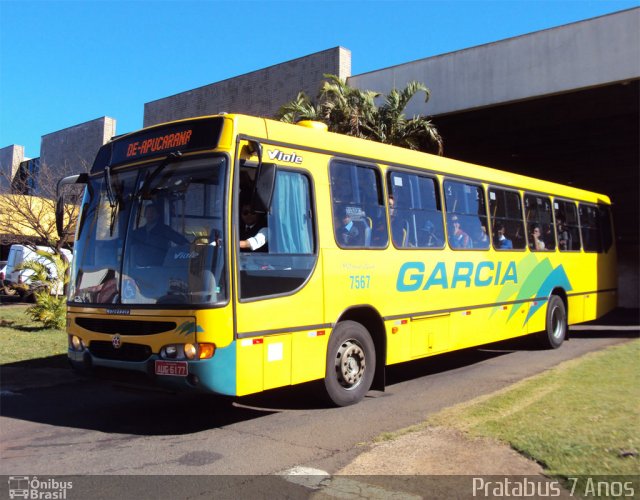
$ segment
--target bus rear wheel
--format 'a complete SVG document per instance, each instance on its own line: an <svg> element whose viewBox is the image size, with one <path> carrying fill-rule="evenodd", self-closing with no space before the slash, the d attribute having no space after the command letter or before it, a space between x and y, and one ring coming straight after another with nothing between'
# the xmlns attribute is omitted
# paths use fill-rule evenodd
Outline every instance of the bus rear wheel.
<svg viewBox="0 0 640 500"><path fill-rule="evenodd" d="M376 365L375 347L368 331L359 323L352 321L339 322L329 340L327 355L326 373L324 382L326 393L330 401L337 406L346 406L359 402L370 389L374 376Z"/></svg>
<svg viewBox="0 0 640 500"><path fill-rule="evenodd" d="M563 301L558 295L552 295L549 300L547 307L546 324L545 332L541 332L540 339L544 347L554 349L559 348L564 341L567 333L568 327L566 309Z"/></svg>

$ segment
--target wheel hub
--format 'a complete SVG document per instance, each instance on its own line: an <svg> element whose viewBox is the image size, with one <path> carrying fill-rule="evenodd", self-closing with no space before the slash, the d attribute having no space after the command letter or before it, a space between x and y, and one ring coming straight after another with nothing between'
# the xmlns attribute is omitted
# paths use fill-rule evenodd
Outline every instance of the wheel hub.
<svg viewBox="0 0 640 500"><path fill-rule="evenodd" d="M336 371L340 384L347 389L353 389L360 383L364 374L366 367L366 361L364 351L360 345L354 340L348 340L341 345L336 357Z"/></svg>

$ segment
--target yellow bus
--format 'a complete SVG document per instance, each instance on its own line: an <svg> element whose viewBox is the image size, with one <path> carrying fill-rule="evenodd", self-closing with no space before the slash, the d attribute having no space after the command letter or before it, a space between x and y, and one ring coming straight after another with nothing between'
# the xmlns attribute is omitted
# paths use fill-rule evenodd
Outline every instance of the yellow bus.
<svg viewBox="0 0 640 500"><path fill-rule="evenodd" d="M436 156L328 132L322 124L308 121L295 125L241 115L224 114L167 123L115 138L101 148L89 173L63 178L58 185L86 184L77 231L68 303L69 359L77 370L125 370L165 387L240 396L321 379L328 399L337 406L360 401L370 389L384 390L385 366L534 333L549 347L558 348L568 334L568 325L595 319L616 306L616 258L608 196Z"/></svg>

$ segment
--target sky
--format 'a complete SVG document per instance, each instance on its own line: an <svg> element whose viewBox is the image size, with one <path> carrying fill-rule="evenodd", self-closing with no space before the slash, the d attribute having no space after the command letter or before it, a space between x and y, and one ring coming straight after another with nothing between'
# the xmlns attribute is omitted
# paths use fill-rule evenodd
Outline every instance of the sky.
<svg viewBox="0 0 640 500"><path fill-rule="evenodd" d="M262 1L96 0L60 1L0 0L0 149L13 144L25 145L25 157L39 157L41 136L104 116L115 118L118 135L141 128L145 103L337 46L345 47L352 52L352 75L362 73L640 6L640 0L459 0L397 0L342 1L332 0Z"/></svg>

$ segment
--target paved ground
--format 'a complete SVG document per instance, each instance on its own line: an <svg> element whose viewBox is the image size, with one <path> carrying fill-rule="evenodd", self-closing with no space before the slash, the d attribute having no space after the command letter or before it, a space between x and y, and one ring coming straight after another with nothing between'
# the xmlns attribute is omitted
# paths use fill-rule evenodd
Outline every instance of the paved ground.
<svg viewBox="0 0 640 500"><path fill-rule="evenodd" d="M238 482L248 489L246 497L254 498L251 488L261 499L267 489L280 492L274 498L286 497L291 498L432 498L471 497L470 483L473 475L522 476L547 482L539 465L521 456L508 447L486 439L472 439L454 430L439 428L427 428L422 430L405 434L398 434L396 438L378 443L363 443L360 447L362 451L339 469L329 474L317 469L286 470L279 479L268 476L249 479L245 476L221 485L215 477L208 478L217 483L208 487L201 484L192 487L181 482L160 487L156 476L152 476L159 494L156 498L169 498L164 495L179 486L182 493L175 498L198 498L205 491L217 491L216 498L236 498ZM18 368L2 367L2 389L54 385L73 381L75 376L69 372L48 367L33 366L28 373ZM595 325L585 325L571 328L578 335L588 336L591 330L623 330L627 339L638 335L638 310L630 311L618 311L617 315ZM139 498L147 498L151 487L143 481L120 477L119 481L125 493L121 498L131 498L137 487L145 493ZM92 498L113 498L113 483L110 490L100 489L96 480L87 486ZM46 376L53 371L64 380Z"/></svg>

